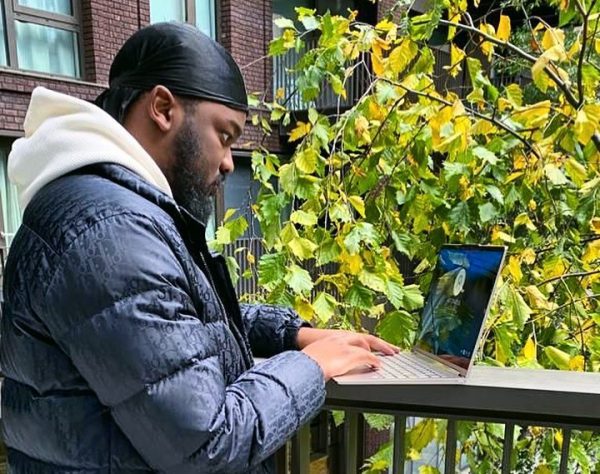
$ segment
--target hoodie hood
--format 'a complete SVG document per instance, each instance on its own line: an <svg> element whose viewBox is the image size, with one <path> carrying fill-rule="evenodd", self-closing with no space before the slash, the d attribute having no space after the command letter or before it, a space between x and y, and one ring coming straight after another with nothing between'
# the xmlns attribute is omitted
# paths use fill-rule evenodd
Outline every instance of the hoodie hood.
<svg viewBox="0 0 600 474"><path fill-rule="evenodd" d="M46 184L68 173L88 165L98 163L113 163L121 165L131 170L172 198L172 193L166 178L154 160L128 131L108 114L96 106L83 100L39 87L33 91L24 124L25 136L15 141L8 159L8 177L17 187L21 209L24 209L38 191Z"/></svg>

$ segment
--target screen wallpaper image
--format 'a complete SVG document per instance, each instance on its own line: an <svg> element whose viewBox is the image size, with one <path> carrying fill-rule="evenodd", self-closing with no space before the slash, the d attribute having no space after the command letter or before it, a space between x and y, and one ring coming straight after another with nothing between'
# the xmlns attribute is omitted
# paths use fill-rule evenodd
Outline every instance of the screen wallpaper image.
<svg viewBox="0 0 600 474"><path fill-rule="evenodd" d="M470 364L489 301L492 295L497 274L502 261L504 250L500 248L458 248L444 247L440 252L427 300L423 310L417 334L416 347L436 355L460 367L467 369Z"/></svg>

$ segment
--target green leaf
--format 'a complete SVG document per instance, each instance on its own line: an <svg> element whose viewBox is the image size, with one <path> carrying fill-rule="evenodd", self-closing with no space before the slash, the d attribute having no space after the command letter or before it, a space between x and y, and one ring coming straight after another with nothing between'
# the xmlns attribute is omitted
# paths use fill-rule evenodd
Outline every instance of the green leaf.
<svg viewBox="0 0 600 474"><path fill-rule="evenodd" d="M587 180L588 171L583 165L573 158L568 158L564 164L567 175L571 178L576 185L580 187Z"/></svg>
<svg viewBox="0 0 600 474"><path fill-rule="evenodd" d="M393 344L403 347L407 347L412 343L412 339L416 324L415 318L409 313L405 311L400 310L396 311L387 312L377 326L377 334L385 340Z"/></svg>
<svg viewBox="0 0 600 474"><path fill-rule="evenodd" d="M461 230L469 231L471 226L471 215L469 207L467 203L461 201L450 211L449 216L449 220L452 225Z"/></svg>
<svg viewBox="0 0 600 474"><path fill-rule="evenodd" d="M306 212L301 210L297 210L292 213L290 217L291 222L305 226L313 226L317 224L318 220L317 215L312 212Z"/></svg>
<svg viewBox="0 0 600 474"><path fill-rule="evenodd" d="M301 260L308 260L314 258L316 249L317 250L318 246L313 242L305 238L297 237L291 240L288 244L289 248L295 256Z"/></svg>
<svg viewBox="0 0 600 474"><path fill-rule="evenodd" d="M486 185L485 188L488 193L494 200L500 204L504 204L504 198L502 193L499 188L493 185Z"/></svg>
<svg viewBox="0 0 600 474"><path fill-rule="evenodd" d="M492 203L486 203L479 206L479 211L480 219L482 223L486 223L494 219L498 216L498 212Z"/></svg>
<svg viewBox="0 0 600 474"><path fill-rule="evenodd" d="M431 443L435 437L436 432L435 421L436 420L427 418L420 421L411 429L407 433L408 446L420 453L423 449Z"/></svg>
<svg viewBox="0 0 600 474"><path fill-rule="evenodd" d="M259 261L258 273L259 275L259 285L269 285L280 282L283 278L286 272L285 257L282 253L277 253L275 254L266 254L262 256Z"/></svg>
<svg viewBox="0 0 600 474"><path fill-rule="evenodd" d="M308 174L312 174L316 169L317 164L319 155L317 151L312 148L307 148L296 153L294 158L294 162L298 170Z"/></svg>
<svg viewBox="0 0 600 474"><path fill-rule="evenodd" d="M522 330L532 313L530 308L521 295L516 289L508 286L506 302L508 308L512 314L514 322L519 329Z"/></svg>
<svg viewBox="0 0 600 474"><path fill-rule="evenodd" d="M358 278L361 283L367 287L372 289L376 291L384 293L386 290L386 279L384 274L373 273L365 269L364 269L359 273Z"/></svg>
<svg viewBox="0 0 600 474"><path fill-rule="evenodd" d="M498 163L498 159L496 155L492 152L483 147L479 146L473 149L473 154L484 161L488 162L492 165L496 165Z"/></svg>
<svg viewBox="0 0 600 474"><path fill-rule="evenodd" d="M563 370L569 370L570 355L561 350L557 348L552 346L544 347L544 353L558 369Z"/></svg>
<svg viewBox="0 0 600 474"><path fill-rule="evenodd" d="M363 309L372 309L373 305L374 293L369 289L357 283L353 284L345 295L344 299L346 303L352 307Z"/></svg>
<svg viewBox="0 0 600 474"><path fill-rule="evenodd" d="M318 264L322 266L334 261L340 256L341 252L341 248L335 240L328 236L324 241L320 241L316 252L316 256Z"/></svg>
<svg viewBox="0 0 600 474"><path fill-rule="evenodd" d="M372 224L365 222L361 222L356 225L344 239L344 243L347 249L350 254L357 254L360 250L360 244L364 243L368 245L379 245L381 242L381 236Z"/></svg>
<svg viewBox="0 0 600 474"><path fill-rule="evenodd" d="M544 170L545 174L552 184L557 186L564 185L568 183L567 179L563 173L556 165L550 163L545 165Z"/></svg>
<svg viewBox="0 0 600 474"><path fill-rule="evenodd" d="M331 295L321 291L313 303L313 307L315 312L321 321L321 322L326 323L329 321L334 314L337 303L336 299Z"/></svg>
<svg viewBox="0 0 600 474"><path fill-rule="evenodd" d="M285 277L285 281L288 285L295 293L300 294L304 294L309 293L312 289L314 285L311 277L309 273L304 269L293 263L288 269Z"/></svg>
<svg viewBox="0 0 600 474"><path fill-rule="evenodd" d="M413 285L405 285L402 289L403 296L402 299L402 305L406 310L412 311L418 309L422 307L424 303L424 298L422 293L417 285L411 284Z"/></svg>
<svg viewBox="0 0 600 474"><path fill-rule="evenodd" d="M285 18L278 18L274 20L274 24L278 27L282 29L290 28L295 30L295 26L293 21L289 19Z"/></svg>
<svg viewBox="0 0 600 474"><path fill-rule="evenodd" d="M279 171L279 183L282 190L289 194L293 194L295 190L297 183L297 175L296 166L293 164L284 164Z"/></svg>

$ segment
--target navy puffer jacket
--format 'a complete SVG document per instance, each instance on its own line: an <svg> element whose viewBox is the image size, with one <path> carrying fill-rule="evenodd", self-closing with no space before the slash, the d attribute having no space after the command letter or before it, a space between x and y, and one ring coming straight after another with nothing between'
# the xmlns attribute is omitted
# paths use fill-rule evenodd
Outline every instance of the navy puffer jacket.
<svg viewBox="0 0 600 474"><path fill-rule="evenodd" d="M265 306L239 306L222 258L209 256L203 236L204 228L175 204L173 200L125 168L114 164L92 165L48 183L27 206L22 226L12 245L5 275L0 357L5 379L2 388L2 432L8 448L10 472L25 474L68 473L134 473L155 471L180 474L201 473L272 472L272 454L304 423L317 413L324 400L324 378L316 362L295 349L295 339L301 322L293 311ZM273 356L267 362L253 365L253 356Z"/></svg>

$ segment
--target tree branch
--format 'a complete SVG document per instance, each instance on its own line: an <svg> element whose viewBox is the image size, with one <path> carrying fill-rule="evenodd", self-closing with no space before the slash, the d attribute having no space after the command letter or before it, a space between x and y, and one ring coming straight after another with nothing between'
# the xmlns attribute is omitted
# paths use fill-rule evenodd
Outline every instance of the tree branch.
<svg viewBox="0 0 600 474"><path fill-rule="evenodd" d="M538 58L528 53L520 48L509 42L500 40L488 34L483 32L476 28L460 23L456 23L446 20L439 20L439 24L456 27L461 29L478 35L482 38L498 46L506 47L507 48L519 56L529 61L530 63L535 64ZM544 69L547 74L552 79L563 92L569 104L575 108L578 108L579 102L570 89L550 67L547 64Z"/></svg>
<svg viewBox="0 0 600 474"><path fill-rule="evenodd" d="M536 285L537 286L541 286L555 281L560 280L567 278L577 278L589 276L600 273L600 269L587 272L581 272L569 273L550 278Z"/></svg>
<svg viewBox="0 0 600 474"><path fill-rule="evenodd" d="M485 115L467 106L464 106L466 111L470 114L476 117L487 121L504 130L525 145L525 147L541 161L542 157L536 149L523 137L510 127L499 121L491 117ZM385 78L379 78L378 80L384 81L396 86L410 93L430 99L451 107L454 104L440 97L435 96L431 94L410 89L402 84Z"/></svg>

